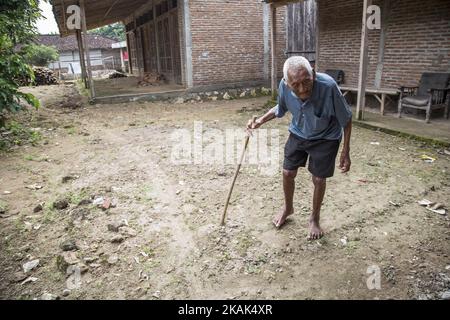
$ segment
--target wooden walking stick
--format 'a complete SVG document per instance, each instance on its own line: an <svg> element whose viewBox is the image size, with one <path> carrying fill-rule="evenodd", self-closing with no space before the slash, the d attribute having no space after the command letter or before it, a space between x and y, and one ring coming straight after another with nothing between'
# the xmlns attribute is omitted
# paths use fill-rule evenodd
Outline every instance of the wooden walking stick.
<svg viewBox="0 0 450 320"><path fill-rule="evenodd" d="M227 210L232 192L234 185L244 158L249 141L250 137L250 133L247 133L244 143L244 147L241 154L239 162L236 168L234 176L229 190L225 205L223 214L222 216L221 225L225 225L225 221ZM253 116L252 123L252 124L256 122L257 116Z"/></svg>

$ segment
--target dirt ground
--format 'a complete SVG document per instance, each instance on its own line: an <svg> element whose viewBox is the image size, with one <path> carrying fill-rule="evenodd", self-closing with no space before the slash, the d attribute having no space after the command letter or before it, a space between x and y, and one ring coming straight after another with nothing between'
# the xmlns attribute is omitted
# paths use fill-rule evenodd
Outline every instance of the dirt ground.
<svg viewBox="0 0 450 320"><path fill-rule="evenodd" d="M171 163L172 134L175 129L193 130L194 121L203 121L203 129L243 128L248 119L266 103L267 98L173 104L166 102L84 106L76 109L59 108L57 103L72 92L70 85L32 88L44 105L39 111L21 115L23 121L40 131L43 138L38 146L24 146L0 155L0 201L8 208L0 217L0 299L39 299L46 293L68 299L437 299L450 288L450 223L448 215L440 215L419 206L416 201L424 198L450 206L450 157L439 149L406 139L355 127L351 143L352 169L347 175L337 172L329 181L321 215L326 237L316 242L306 241L308 216L311 210L312 185L309 173L302 169L297 178L294 214L284 228L276 230L270 222L283 205L281 169L274 175L265 175L257 165L243 165L230 204L227 226L218 226L235 165L175 165ZM287 117L268 124L267 128L280 129L280 164L289 121ZM367 280L372 275L366 272L378 267L381 272L381 288L369 290ZM114 207L104 210L91 203L100 197L111 199ZM23 264L39 258L39 264L25 275ZM67 198L68 206L62 209L52 208L54 201ZM419 158L424 153L437 160L429 164ZM108 225L118 222L129 225L118 229ZM41 211L33 212L39 203L44 203Z"/></svg>

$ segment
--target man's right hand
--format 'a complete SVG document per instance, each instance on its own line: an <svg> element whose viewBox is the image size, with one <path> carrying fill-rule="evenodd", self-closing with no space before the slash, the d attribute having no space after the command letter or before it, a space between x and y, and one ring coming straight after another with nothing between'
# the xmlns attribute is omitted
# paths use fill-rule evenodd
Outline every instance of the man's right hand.
<svg viewBox="0 0 450 320"><path fill-rule="evenodd" d="M250 119L247 124L247 128L246 129L247 133L251 135L252 134L252 130L257 129L262 125L262 122L258 119L254 121L253 119Z"/></svg>

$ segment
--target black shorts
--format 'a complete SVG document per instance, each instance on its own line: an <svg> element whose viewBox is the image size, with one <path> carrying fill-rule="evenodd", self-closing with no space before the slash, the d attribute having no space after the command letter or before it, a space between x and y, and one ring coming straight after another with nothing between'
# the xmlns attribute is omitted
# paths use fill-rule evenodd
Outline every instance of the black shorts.
<svg viewBox="0 0 450 320"><path fill-rule="evenodd" d="M313 175L320 178L326 178L334 176L335 162L341 140L327 140L323 139L315 140L306 140L299 137L292 133L291 132L285 146L283 168L287 170L296 170L300 167L305 167L309 155L309 160L308 169L311 173Z"/></svg>

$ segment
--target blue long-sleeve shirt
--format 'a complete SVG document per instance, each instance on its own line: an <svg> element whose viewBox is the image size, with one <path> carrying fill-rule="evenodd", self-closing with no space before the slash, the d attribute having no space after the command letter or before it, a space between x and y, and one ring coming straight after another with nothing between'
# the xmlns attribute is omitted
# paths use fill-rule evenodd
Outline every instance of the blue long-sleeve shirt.
<svg viewBox="0 0 450 320"><path fill-rule="evenodd" d="M316 77L314 81L311 97L304 101L297 97L287 85L283 79L279 85L278 100L278 105L274 108L276 117L282 118L288 110L293 116L289 127L289 131L299 137L308 140L326 139L327 140L341 140L343 129L352 117L352 111L342 94L336 82L329 75L322 73L316 73Z"/></svg>

